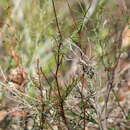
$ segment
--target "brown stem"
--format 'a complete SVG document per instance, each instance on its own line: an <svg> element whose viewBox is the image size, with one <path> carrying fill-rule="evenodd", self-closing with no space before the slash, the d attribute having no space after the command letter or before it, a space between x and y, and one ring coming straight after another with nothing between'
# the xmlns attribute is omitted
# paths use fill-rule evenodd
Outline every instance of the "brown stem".
<svg viewBox="0 0 130 130"><path fill-rule="evenodd" d="M58 79L58 74L60 65L62 64L62 60L63 56L61 56L60 51L61 51L62 41L61 43L62 37L62 36L59 25L57 16L56 11L54 0L52 0L53 7L55 18L58 31L60 39L58 46L57 55L57 61L56 59L57 64L55 73L54 78L55 76L56 85L58 93L59 99L60 110L60 114L64 122L64 123L68 129L69 130L71 129L69 128L65 114L64 108L63 101L60 91L60 87Z"/></svg>
<svg viewBox="0 0 130 130"><path fill-rule="evenodd" d="M42 87L41 78L40 71L39 60L38 58L37 63L38 76L39 84L40 95L41 103L41 113L40 111L41 115L40 124L41 130L44 128L44 121L45 123L44 113L43 115L45 105L43 100L44 96L42 91Z"/></svg>

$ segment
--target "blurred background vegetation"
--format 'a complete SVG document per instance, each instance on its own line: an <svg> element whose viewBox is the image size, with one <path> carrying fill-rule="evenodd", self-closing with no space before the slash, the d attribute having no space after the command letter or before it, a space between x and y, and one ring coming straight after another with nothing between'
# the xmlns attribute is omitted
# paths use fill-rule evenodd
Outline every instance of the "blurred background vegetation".
<svg viewBox="0 0 130 130"><path fill-rule="evenodd" d="M115 74L120 60L120 55L129 52L130 39L122 45L122 33L125 27L129 26L130 0L56 0L0 0L0 80L0 111L0 128L6 130L12 129L31 130L38 130L42 129L49 130L53 129L58 130L66 129L71 130L99 130L97 129L106 130L124 130L129 129L130 114L129 98L126 99L124 104L120 104L118 93L120 90L119 84L124 85L124 81ZM117 117L112 117L115 111ZM108 121L106 116L110 115L110 119ZM57 31L59 27L61 34ZM61 61L58 64L58 57ZM59 46L61 42L61 48ZM127 105L123 106L126 103Z"/></svg>

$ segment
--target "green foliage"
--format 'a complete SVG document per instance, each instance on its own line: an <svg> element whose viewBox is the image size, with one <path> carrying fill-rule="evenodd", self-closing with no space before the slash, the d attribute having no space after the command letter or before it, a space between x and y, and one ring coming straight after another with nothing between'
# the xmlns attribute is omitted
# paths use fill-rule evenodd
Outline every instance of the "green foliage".
<svg viewBox="0 0 130 130"><path fill-rule="evenodd" d="M55 57L53 55L49 60L44 63L43 64L42 66L45 73L50 73L53 69L56 64Z"/></svg>
<svg viewBox="0 0 130 130"><path fill-rule="evenodd" d="M79 42L79 33L78 35L79 30L77 30L72 33L71 38L75 43Z"/></svg>
<svg viewBox="0 0 130 130"><path fill-rule="evenodd" d="M0 4L2 4L7 3L8 0L0 0Z"/></svg>
<svg viewBox="0 0 130 130"><path fill-rule="evenodd" d="M112 93L110 88L114 88L115 83L111 77L116 77L112 73L111 68L115 66L118 61L119 51L118 45L119 39L115 35L120 29L120 25L117 31L114 21L114 18L110 17L112 14L107 12L107 7L112 6L111 11L115 8L116 4L115 0L114 1L100 0L96 7L96 9L88 21L86 25L82 28L85 14L86 16L88 8L84 3L69 1L71 9L66 11L66 7L62 5L68 5L61 0L54 1L56 6L56 13L52 4L53 0L21 0L19 8L14 8L18 4L5 0L0 0L0 4L4 6L6 11L4 15L8 16L4 22L5 22L1 29L2 31L0 39L2 43L0 46L2 51L0 57L2 60L0 63L3 69L2 76L5 74L10 76L9 69L17 67L22 67L27 69L26 77L22 83L16 83L20 76L24 78L21 72L15 76L10 80L7 75L6 81L2 81L4 84L9 86L8 81L9 80L20 88L27 87L26 91L17 90L15 87L13 91L17 94L12 98L18 102L16 106L21 106L19 107L22 111L24 110L28 114L25 118L31 117L33 121L33 127L37 126L37 129L84 129L89 123L96 126L97 128L101 127L104 112L110 107L106 108L111 102L116 104L109 96L106 98L107 93L111 94ZM71 39L75 46L70 49L70 43L66 40ZM11 88L5 89L4 87L4 91L9 91L10 97L12 97ZM107 129L112 130L116 130L116 126L112 125ZM3 94L0 90L0 101L3 100ZM21 63L17 64L16 56ZM62 36L58 34L59 29ZM129 121L129 111L127 117ZM105 104L107 100L108 97L108 104ZM130 19L126 16L127 21ZM12 49L15 54L12 54Z"/></svg>
<svg viewBox="0 0 130 130"><path fill-rule="evenodd" d="M118 130L115 128L108 128L108 130Z"/></svg>
<svg viewBox="0 0 130 130"><path fill-rule="evenodd" d="M105 40L109 33L109 28L100 28L99 33L99 39L104 40Z"/></svg>
<svg viewBox="0 0 130 130"><path fill-rule="evenodd" d="M130 110L128 110L128 117L127 115L129 121L130 119Z"/></svg>
<svg viewBox="0 0 130 130"><path fill-rule="evenodd" d="M4 98L4 93L1 89L0 91L0 100L1 102Z"/></svg>
<svg viewBox="0 0 130 130"><path fill-rule="evenodd" d="M36 98L38 93L37 88L33 85L35 84L29 83L28 86L28 91L27 91L29 96L34 97L32 98Z"/></svg>

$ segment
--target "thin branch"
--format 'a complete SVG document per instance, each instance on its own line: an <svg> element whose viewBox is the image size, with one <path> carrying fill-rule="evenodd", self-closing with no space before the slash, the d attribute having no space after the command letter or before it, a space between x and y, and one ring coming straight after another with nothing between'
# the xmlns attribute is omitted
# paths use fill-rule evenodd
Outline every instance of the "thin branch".
<svg viewBox="0 0 130 130"><path fill-rule="evenodd" d="M120 103L116 94L115 90L112 88L112 91L115 97L119 107L120 107L120 108L126 119L127 119L127 116L125 112Z"/></svg>
<svg viewBox="0 0 130 130"><path fill-rule="evenodd" d="M60 35L60 40L62 40L62 36L59 25L57 15L55 5L54 0L52 0L53 8L54 13L56 22L57 27L59 35Z"/></svg>
<svg viewBox="0 0 130 130"><path fill-rule="evenodd" d="M91 4L91 6L86 13L86 14L83 21L82 28L80 29L83 29L85 25L89 20L95 11L98 4L100 0L93 0Z"/></svg>
<svg viewBox="0 0 130 130"><path fill-rule="evenodd" d="M62 43L61 39L62 41L62 36L59 25L56 11L54 0L52 0L53 7L55 18L58 31L60 39L58 46L57 52L56 63L57 64L56 69L54 76L55 77L56 85L58 93L59 98L60 110L60 114L64 122L64 123L68 129L69 130L71 129L69 128L65 114L64 108L63 101L60 90L60 87L58 79L58 75L59 69L62 63L62 58L64 57L60 54L61 50Z"/></svg>

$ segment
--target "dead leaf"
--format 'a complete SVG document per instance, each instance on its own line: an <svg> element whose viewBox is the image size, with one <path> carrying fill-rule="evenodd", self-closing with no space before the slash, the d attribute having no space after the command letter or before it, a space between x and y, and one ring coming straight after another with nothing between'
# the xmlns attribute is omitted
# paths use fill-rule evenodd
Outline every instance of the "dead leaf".
<svg viewBox="0 0 130 130"><path fill-rule="evenodd" d="M85 130L89 130L88 127L85 127Z"/></svg>
<svg viewBox="0 0 130 130"><path fill-rule="evenodd" d="M24 117L28 114L26 112L18 110L17 110L10 112L11 115L15 117Z"/></svg>
<svg viewBox="0 0 130 130"><path fill-rule="evenodd" d="M17 55L15 50L14 47L11 47L11 54L17 65L17 67L20 63L20 59L18 55ZM16 43L15 39L14 38L12 41L12 44L15 44L12 46L17 46L15 45Z"/></svg>
<svg viewBox="0 0 130 130"><path fill-rule="evenodd" d="M127 25L124 30L122 34L122 43L121 48L124 49L130 47L130 27Z"/></svg>
<svg viewBox="0 0 130 130"><path fill-rule="evenodd" d="M25 87L24 89L25 86L23 85L27 79L27 73L24 67L20 66L18 67L17 67L13 69L11 69L8 77L8 81L14 84L12 85L17 89L24 91Z"/></svg>
<svg viewBox="0 0 130 130"><path fill-rule="evenodd" d="M7 111L3 110L1 110L0 113L0 121L4 120L8 113Z"/></svg>

